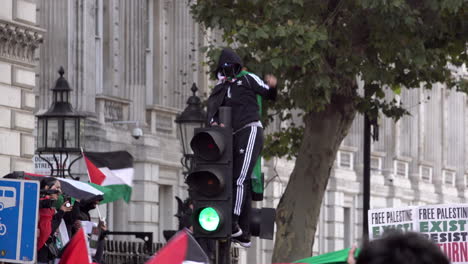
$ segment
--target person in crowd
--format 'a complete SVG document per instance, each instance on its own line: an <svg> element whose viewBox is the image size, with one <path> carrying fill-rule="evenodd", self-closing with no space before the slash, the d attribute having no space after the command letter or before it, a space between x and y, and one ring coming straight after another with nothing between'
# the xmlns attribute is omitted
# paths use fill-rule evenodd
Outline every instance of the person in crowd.
<svg viewBox="0 0 468 264"><path fill-rule="evenodd" d="M96 251L92 259L94 263L104 264L103 259L104 247L106 235L107 227L105 222L101 220L99 220L98 227L98 240L96 246Z"/></svg>
<svg viewBox="0 0 468 264"><path fill-rule="evenodd" d="M374 240L364 245L361 250L357 259L354 258L355 246L350 252L347 259L348 264L423 264L449 264L450 262L447 257L436 244L424 237L419 233L409 232L389 231L391 232L386 232L382 238Z"/></svg>
<svg viewBox="0 0 468 264"><path fill-rule="evenodd" d="M71 216L70 222L72 223L72 228L71 233L73 234L81 228L81 221L91 221L90 211L96 209L97 205L103 200L103 196L101 195L97 195L85 200L75 201L73 212Z"/></svg>
<svg viewBox="0 0 468 264"><path fill-rule="evenodd" d="M231 107L231 123L233 132L233 216L232 237L233 241L244 247L251 247L250 237L249 222L251 206L251 175L254 167L263 147L263 127L260 121L259 106L257 100L257 94L267 99L275 100L277 93L276 85L278 80L272 75L266 75L265 79L266 83L256 75L246 71L242 71L242 60L232 49L226 48L221 52L215 72L218 82L208 99L207 106L208 106L207 113L208 123L212 126L219 126L224 127L225 125L219 117L219 107L224 106Z"/></svg>
<svg viewBox="0 0 468 264"><path fill-rule="evenodd" d="M74 205L73 212L70 216L69 222L73 223L72 224L71 232L73 236L82 226L82 221L92 221L90 211L96 209L97 205L105 198L101 195L97 195L88 199L76 200ZM94 263L103 263L103 255L105 239L106 235L107 227L104 221L100 219L97 227L98 231L97 235L98 237L97 242L95 246L96 251L92 258Z"/></svg>
<svg viewBox="0 0 468 264"><path fill-rule="evenodd" d="M56 211L54 202L55 203L58 199L59 194L61 194L61 189L60 182L56 179L52 177L43 178L40 183L41 194L40 203L38 227L39 232L37 244L37 248L38 252L37 257L38 264L53 263L54 259L58 257L59 253L59 249L56 244L57 240L56 233L59 226L65 213L71 211L72 207L69 201L65 201Z"/></svg>

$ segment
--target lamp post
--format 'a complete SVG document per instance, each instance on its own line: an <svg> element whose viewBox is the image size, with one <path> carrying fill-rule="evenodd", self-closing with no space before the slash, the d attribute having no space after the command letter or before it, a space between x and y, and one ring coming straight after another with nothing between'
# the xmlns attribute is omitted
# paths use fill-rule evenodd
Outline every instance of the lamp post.
<svg viewBox="0 0 468 264"><path fill-rule="evenodd" d="M206 122L206 113L203 109L201 105L201 100L196 94L198 89L195 83L192 84L191 90L194 94L188 98L187 102L187 106L181 114L177 115L175 121L178 125L178 129L183 151L183 156L181 160L182 165L185 169L184 174L186 175L190 172L192 168L192 164L193 152L190 146L190 142L193 137L195 128L199 128L204 126Z"/></svg>
<svg viewBox="0 0 468 264"><path fill-rule="evenodd" d="M54 88L52 89L53 93L53 100L49 109L44 113L36 116L38 120L37 127L37 147L36 152L40 158L47 162L51 169L50 176L65 177L67 173L72 179L80 179L72 176L70 168L81 156L81 137L82 123L84 116L76 112L69 101L71 89L67 81L63 76L65 72L62 66L58 72L60 76L57 80ZM72 161L67 168L66 164L71 153L77 153L80 155ZM52 154L53 162L50 161L42 156L42 154ZM51 163L55 162L55 168Z"/></svg>
<svg viewBox="0 0 468 264"><path fill-rule="evenodd" d="M379 135L379 128L377 120L377 117L371 118L368 113L364 113L364 125L363 146L364 144L363 153L363 234L362 238L364 243L367 243L369 240L369 236L368 211L370 210L371 188L371 138L374 142L378 141ZM366 99L368 96L368 91L366 88L364 92Z"/></svg>

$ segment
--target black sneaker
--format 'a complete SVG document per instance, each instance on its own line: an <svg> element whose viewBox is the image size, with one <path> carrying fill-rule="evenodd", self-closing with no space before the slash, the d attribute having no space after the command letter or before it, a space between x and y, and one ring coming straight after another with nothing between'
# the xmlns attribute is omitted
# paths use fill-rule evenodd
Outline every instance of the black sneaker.
<svg viewBox="0 0 468 264"><path fill-rule="evenodd" d="M231 237L239 237L243 234L242 230L237 223L234 223L232 229L232 233Z"/></svg>
<svg viewBox="0 0 468 264"><path fill-rule="evenodd" d="M233 237L231 241L241 246L242 247L246 248L250 248L251 246L251 242L250 237L244 236L241 236L237 237Z"/></svg>

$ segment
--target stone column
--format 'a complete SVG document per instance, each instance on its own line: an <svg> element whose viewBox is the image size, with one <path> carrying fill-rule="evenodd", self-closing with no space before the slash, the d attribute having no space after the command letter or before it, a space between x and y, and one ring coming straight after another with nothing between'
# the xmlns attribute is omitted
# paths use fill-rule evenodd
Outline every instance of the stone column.
<svg viewBox="0 0 468 264"><path fill-rule="evenodd" d="M43 59L40 64L40 76L39 95L40 101L38 106L42 109L46 108L50 105L51 95L50 90L54 85L59 67L63 66L66 72L67 78L73 90L71 94L71 103L77 110L93 116L95 112L96 80L97 63L96 58L96 0L57 1L39 0L39 6L40 11L39 18L39 24L48 31L47 40L41 48L40 52Z"/></svg>

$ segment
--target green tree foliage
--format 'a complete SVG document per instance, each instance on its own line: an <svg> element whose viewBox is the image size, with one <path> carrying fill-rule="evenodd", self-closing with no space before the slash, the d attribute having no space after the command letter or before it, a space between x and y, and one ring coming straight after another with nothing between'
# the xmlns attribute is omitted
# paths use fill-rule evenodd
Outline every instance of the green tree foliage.
<svg viewBox="0 0 468 264"><path fill-rule="evenodd" d="M277 114L283 121L292 117L284 109L300 109L305 112L322 110L329 103L333 94L345 94L354 98L358 110L376 116L380 108L386 116L398 119L407 112L399 107L396 101L385 101L385 90L400 91L401 87L409 88L420 87L420 82L430 89L432 83L443 82L462 91L468 89L460 81L455 79L447 65L461 66L467 59L467 1L461 0L352 0L308 0L200 0L192 6L194 17L208 29L222 29L224 42L236 48L250 69L259 73L274 73L282 82L283 91L280 101L274 105ZM269 137L273 149L267 149L267 156L296 156L301 137L295 125ZM367 88L366 99L349 88L357 75L365 81ZM212 66L219 53L219 48L213 45L208 48Z"/></svg>
<svg viewBox="0 0 468 264"><path fill-rule="evenodd" d="M286 262L305 257L310 253L321 201L337 149L348 130L356 113L367 113L372 120L381 112L395 120L408 113L390 94L399 94L401 89L424 88L431 89L433 83L446 83L447 87L467 92L468 88L466 81L452 72L468 61L467 50L468 28L468 1L464 0L199 0L191 1L193 17L205 28L221 31L224 42L236 50L250 70L260 74L273 73L279 78L281 91L278 101L272 105L269 112L283 120L292 119L291 113L300 110L304 123L300 125L293 125L267 137L266 152L267 156L297 157L294 171L278 207L278 229L274 257L275 262ZM219 46L212 44L206 50L212 66L219 53ZM300 217L314 220L305 227L296 220ZM327 142L320 139L310 140L319 135L327 135L333 139ZM316 203L312 206L299 202L302 197ZM358 90L357 78L364 82L364 92ZM297 215L300 210L314 211L309 215ZM321 123L322 117L333 119ZM303 229L293 229L299 225ZM325 143L331 145L328 149Z"/></svg>

